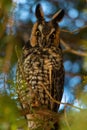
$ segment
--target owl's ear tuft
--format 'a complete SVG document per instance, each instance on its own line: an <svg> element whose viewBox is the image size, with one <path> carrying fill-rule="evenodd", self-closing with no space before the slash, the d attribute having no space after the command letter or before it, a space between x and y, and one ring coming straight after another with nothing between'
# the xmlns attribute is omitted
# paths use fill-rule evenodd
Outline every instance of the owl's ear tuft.
<svg viewBox="0 0 87 130"><path fill-rule="evenodd" d="M37 18L39 21L43 21L44 19L44 14L42 8L40 4L39 3L36 7L35 14Z"/></svg>
<svg viewBox="0 0 87 130"><path fill-rule="evenodd" d="M54 22L60 22L64 16L65 12L63 9L61 10L60 10L56 13L53 15L52 20Z"/></svg>

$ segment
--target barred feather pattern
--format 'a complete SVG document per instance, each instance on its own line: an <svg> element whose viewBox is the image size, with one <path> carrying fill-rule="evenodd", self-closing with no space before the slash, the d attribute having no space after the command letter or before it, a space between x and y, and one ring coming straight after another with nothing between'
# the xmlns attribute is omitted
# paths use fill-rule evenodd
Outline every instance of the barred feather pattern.
<svg viewBox="0 0 87 130"><path fill-rule="evenodd" d="M18 84L18 93L21 100L25 100L20 102L24 102L26 104L23 106L28 107L32 106L37 106L39 107L43 105L47 108L53 111L57 111L59 106L58 104L54 103L51 101L49 96L45 91L43 87L43 85L46 89L55 100L61 101L62 96L63 92L63 91L64 73L62 57L62 52L60 48L56 48L55 46L51 46L50 48L42 48L34 47L26 51L25 49L24 51L28 52L25 55L24 53L22 57L19 61L19 65L17 73L18 81L18 83L22 85L22 87L21 88Z"/></svg>

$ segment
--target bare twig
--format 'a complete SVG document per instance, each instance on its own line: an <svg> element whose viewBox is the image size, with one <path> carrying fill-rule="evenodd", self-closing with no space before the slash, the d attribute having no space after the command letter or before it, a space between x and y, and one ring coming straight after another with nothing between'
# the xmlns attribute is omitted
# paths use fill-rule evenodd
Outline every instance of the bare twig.
<svg viewBox="0 0 87 130"><path fill-rule="evenodd" d="M79 32L84 29L87 28L87 24L86 26L84 26L81 28L77 29L73 31L69 31L67 30L61 29L61 33L62 32L73 34L77 32Z"/></svg>
<svg viewBox="0 0 87 130"><path fill-rule="evenodd" d="M79 56L83 56L81 57L86 56L87 56L87 53L85 52L77 51L71 48L66 42L61 39L60 40L61 44L65 47L65 51L64 49L63 52L69 52Z"/></svg>
<svg viewBox="0 0 87 130"><path fill-rule="evenodd" d="M77 109L82 110L82 109L76 106L71 105L73 104L60 102L56 100L51 96L49 92L43 84L41 84L41 85L47 94L53 102L57 104L61 104L72 107Z"/></svg>
<svg viewBox="0 0 87 130"><path fill-rule="evenodd" d="M78 73L74 73L66 71L65 74L71 76L71 77L78 76L83 77L83 74Z"/></svg>
<svg viewBox="0 0 87 130"><path fill-rule="evenodd" d="M66 124L69 130L71 130L67 117L66 108L67 106L65 104L64 111L64 115Z"/></svg>

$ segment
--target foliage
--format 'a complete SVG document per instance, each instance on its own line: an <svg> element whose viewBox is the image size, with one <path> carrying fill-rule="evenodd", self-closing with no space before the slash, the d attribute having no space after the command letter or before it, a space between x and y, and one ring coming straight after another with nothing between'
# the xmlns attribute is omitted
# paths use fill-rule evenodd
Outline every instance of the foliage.
<svg viewBox="0 0 87 130"><path fill-rule="evenodd" d="M23 117L21 116L19 115L21 115L17 107L17 105L16 101L6 94L0 94L0 130L17 130L15 129L19 128L23 127L22 128L24 127L25 128L26 123Z"/></svg>

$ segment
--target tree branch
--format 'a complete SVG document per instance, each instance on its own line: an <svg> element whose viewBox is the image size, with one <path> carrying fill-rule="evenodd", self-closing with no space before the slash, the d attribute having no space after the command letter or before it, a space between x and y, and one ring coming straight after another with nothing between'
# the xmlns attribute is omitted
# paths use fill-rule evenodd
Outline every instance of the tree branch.
<svg viewBox="0 0 87 130"><path fill-rule="evenodd" d="M64 39L60 39L61 44L65 47L65 50L63 50L64 54L65 52L69 52L76 55L80 56L84 57L82 56L87 56L87 53L85 52L78 51L73 49L64 41L62 40Z"/></svg>
<svg viewBox="0 0 87 130"><path fill-rule="evenodd" d="M81 28L77 29L73 31L69 31L67 30L61 29L61 33L62 32L73 34L79 32L84 29L87 28L87 25L86 25Z"/></svg>
<svg viewBox="0 0 87 130"><path fill-rule="evenodd" d="M71 105L73 104L60 102L56 100L51 96L49 92L43 84L41 84L41 85L49 97L53 102L57 104L61 104L72 107L77 109L82 110L81 108Z"/></svg>

